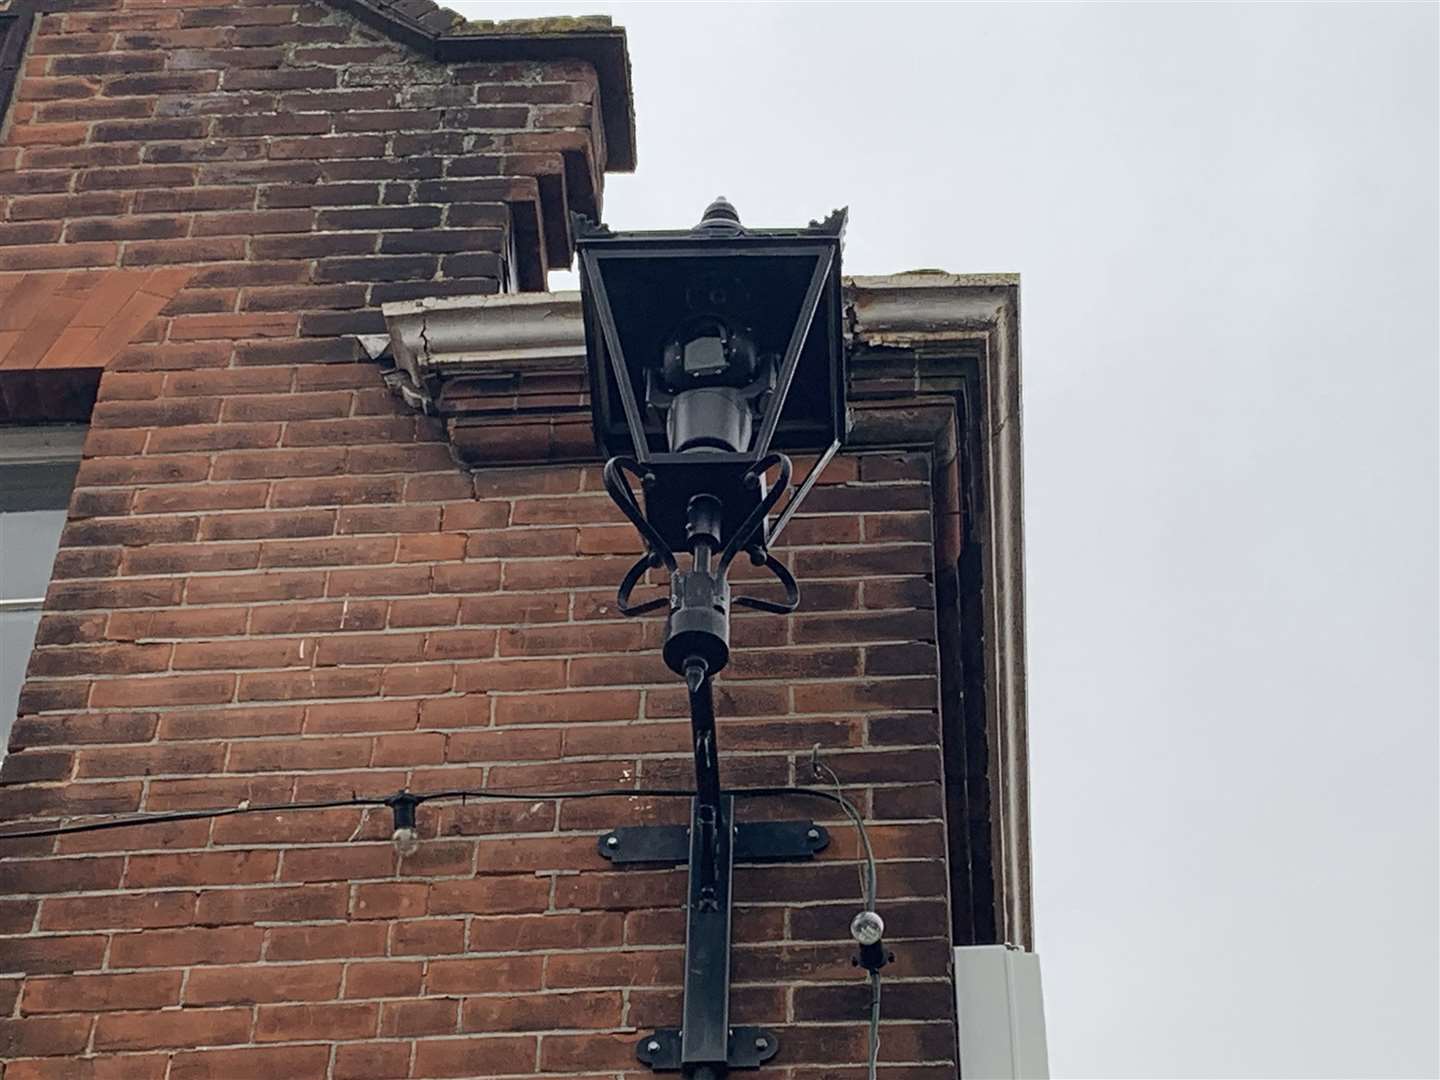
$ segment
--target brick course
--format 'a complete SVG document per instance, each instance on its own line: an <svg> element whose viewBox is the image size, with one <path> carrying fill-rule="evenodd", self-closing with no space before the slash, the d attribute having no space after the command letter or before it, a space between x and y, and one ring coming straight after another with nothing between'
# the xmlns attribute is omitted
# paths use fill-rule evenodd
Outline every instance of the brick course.
<svg viewBox="0 0 1440 1080"><path fill-rule="evenodd" d="M98 0L40 16L0 157L0 273L181 265L188 283L109 362L0 786L0 815L8 822L471 787L529 790L688 785L692 776L683 691L660 661L661 621L619 619L613 589L638 546L589 464L463 469L440 422L410 412L346 335L381 330L385 300L541 286L547 260L567 251L563 209L595 211L606 161L592 67L561 59L440 65L322 3ZM425 805L420 851L401 859L388 844L389 811L352 808L234 817L2 844L0 871L0 1051L7 1079L58 1076L208 1077L646 1076L633 1057L638 1033L678 1022L684 870L613 871L595 855L595 834L611 825L683 820L683 802L641 798ZM870 819L896 964L886 985L885 1074L920 1079L955 1075L932 537L936 493L925 453L846 455L833 464L778 554L802 580L806 604L794 618L736 613L736 660L716 686L727 784L806 784L815 742ZM784 1049L770 1070L786 1080L846 1080L863 1075L865 990L850 964L849 917L858 906L853 835L822 803L745 801L746 816L813 816L831 826L833 846L815 865L738 868L734 1008L737 1021L776 1026ZM542 233L521 267L511 257L527 227Z"/></svg>

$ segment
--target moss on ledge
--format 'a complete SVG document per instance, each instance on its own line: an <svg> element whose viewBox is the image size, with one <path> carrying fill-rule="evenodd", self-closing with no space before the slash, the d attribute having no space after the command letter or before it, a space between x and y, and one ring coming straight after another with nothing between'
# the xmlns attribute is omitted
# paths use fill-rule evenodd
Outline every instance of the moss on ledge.
<svg viewBox="0 0 1440 1080"><path fill-rule="evenodd" d="M458 34L520 34L525 35L574 33L611 29L612 19L605 15L570 16L565 15L504 20L468 20L451 32Z"/></svg>

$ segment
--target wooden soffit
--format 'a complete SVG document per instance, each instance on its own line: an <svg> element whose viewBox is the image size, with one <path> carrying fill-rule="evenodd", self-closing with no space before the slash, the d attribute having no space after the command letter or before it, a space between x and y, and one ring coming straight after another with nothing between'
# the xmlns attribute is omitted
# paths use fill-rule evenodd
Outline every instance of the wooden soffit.
<svg viewBox="0 0 1440 1080"><path fill-rule="evenodd" d="M54 422L87 420L93 403L101 372L168 304L194 273L194 268L118 269L0 275L0 422Z"/></svg>

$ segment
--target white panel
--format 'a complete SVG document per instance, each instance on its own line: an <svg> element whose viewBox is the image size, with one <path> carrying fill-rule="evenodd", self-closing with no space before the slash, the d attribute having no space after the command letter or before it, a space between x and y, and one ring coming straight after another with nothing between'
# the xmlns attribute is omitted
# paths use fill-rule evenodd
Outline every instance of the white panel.
<svg viewBox="0 0 1440 1080"><path fill-rule="evenodd" d="M956 948L955 972L962 1080L1048 1080L1049 1075L1039 963L1037 955L999 945Z"/></svg>

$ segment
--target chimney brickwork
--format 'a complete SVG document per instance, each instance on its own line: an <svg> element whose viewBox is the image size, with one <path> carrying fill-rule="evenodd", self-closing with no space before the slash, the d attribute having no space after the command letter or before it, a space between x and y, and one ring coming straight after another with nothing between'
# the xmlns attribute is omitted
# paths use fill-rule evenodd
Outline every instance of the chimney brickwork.
<svg viewBox="0 0 1440 1080"><path fill-rule="evenodd" d="M88 318L107 361L0 788L4 829L112 815L470 788L532 792L689 785L692 773L684 688L659 660L663 620L618 618L613 591L639 544L603 492L597 464L461 465L445 425L406 406L351 336L384 331L384 301L534 288L568 253L567 210L596 210L606 158L596 70L588 60L433 61L329 4L102 0L39 8L0 154L0 297L44 283L67 304L70 355L86 356L74 313L142 268L175 268L185 283L118 346L105 318ZM645 1077L633 1050L641 1033L679 1022L685 870L615 870L596 853L597 835L613 826L687 820L685 800L632 797L583 801L545 798L422 805L419 851L401 859L389 843L389 810L346 808L247 815L0 843L0 1051L5 1078L394 1077ZM948 849L935 560L959 557L960 466L925 446L844 454L831 465L779 552L803 584L803 609L793 617L736 614L734 661L717 682L723 778L729 786L809 784L815 743L870 821L893 967L887 968L881 1075L933 1080L955 1076ZM850 918L859 907L856 835L821 803L749 799L746 815L824 820L834 840L814 864L737 867L733 1022L774 1027L783 1047L765 1073L786 1080L854 1080L864 1075L869 986L851 965ZM0 389L18 395L56 343L26 327L8 337L0 298ZM872 372L871 395L926 388L904 365Z"/></svg>

